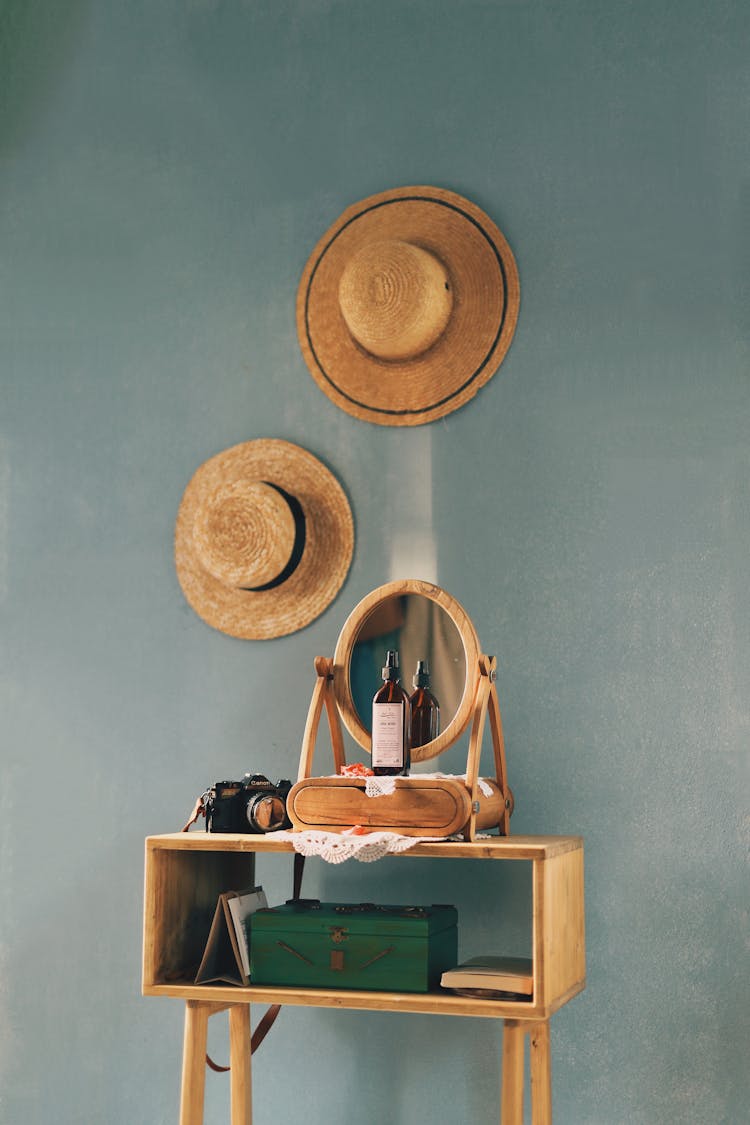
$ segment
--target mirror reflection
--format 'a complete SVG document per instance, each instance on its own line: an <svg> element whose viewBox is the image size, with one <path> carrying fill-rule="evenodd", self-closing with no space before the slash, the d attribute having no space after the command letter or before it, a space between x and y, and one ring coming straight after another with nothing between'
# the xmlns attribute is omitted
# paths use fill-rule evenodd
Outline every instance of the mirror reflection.
<svg viewBox="0 0 750 1125"><path fill-rule="evenodd" d="M445 729L455 716L462 698L466 676L466 658L461 634L446 610L431 599L419 594L408 593L383 599L364 620L355 637L350 662L349 675L351 696L362 726L370 733L372 698L382 684L382 672L388 650L398 650L401 685L410 697L418 686L427 687L439 704L439 730ZM424 681L427 669L418 667L419 662L428 664L429 682Z"/></svg>

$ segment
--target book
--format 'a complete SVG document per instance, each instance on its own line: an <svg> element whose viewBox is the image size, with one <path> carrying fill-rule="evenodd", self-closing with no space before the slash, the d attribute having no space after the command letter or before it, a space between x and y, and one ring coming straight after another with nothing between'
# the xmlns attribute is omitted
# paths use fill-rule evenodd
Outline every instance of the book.
<svg viewBox="0 0 750 1125"><path fill-rule="evenodd" d="M528 958L493 956L486 955L472 958L443 973L441 979L441 986L455 990L478 989L496 992L507 992L530 996L533 991L532 960Z"/></svg>
<svg viewBox="0 0 750 1125"><path fill-rule="evenodd" d="M263 887L255 887L241 892L228 891L219 896L203 956L195 978L195 983L222 982L247 986L250 978L249 931L248 919L256 910L268 907Z"/></svg>

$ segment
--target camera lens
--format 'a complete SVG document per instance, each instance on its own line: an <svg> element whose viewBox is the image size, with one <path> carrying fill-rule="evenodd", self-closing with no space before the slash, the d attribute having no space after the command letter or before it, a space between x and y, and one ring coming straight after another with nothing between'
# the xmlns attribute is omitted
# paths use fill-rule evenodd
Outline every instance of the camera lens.
<svg viewBox="0 0 750 1125"><path fill-rule="evenodd" d="M284 800L279 795L269 795L259 794L247 805L247 820L256 832L267 832L279 829L283 826L286 820L286 809Z"/></svg>

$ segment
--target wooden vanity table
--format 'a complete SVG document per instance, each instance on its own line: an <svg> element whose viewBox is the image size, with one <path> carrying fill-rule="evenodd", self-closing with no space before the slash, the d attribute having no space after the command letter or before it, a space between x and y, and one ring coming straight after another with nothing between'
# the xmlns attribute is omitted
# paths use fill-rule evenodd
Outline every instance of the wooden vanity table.
<svg viewBox="0 0 750 1125"><path fill-rule="evenodd" d="M436 739L412 751L412 762L433 758L453 744L471 724L466 776L444 784L462 792L466 819L458 839L414 843L403 855L428 860L525 861L531 881L531 931L532 995L500 999L462 995L438 988L426 993L194 983L220 893L260 884L255 859L269 853L295 853L292 843L269 834L179 832L146 839L143 995L174 997L186 1002L180 1125L203 1125L207 1021L214 1012L229 1011L232 1125L251 1125L251 1005L291 1005L489 1018L503 1021L500 1125L523 1125L524 1045L529 1036L532 1125L552 1125L549 1017L585 987L583 842L579 836L510 836L513 797L508 784L494 660L482 654L473 625L460 605L440 588L417 580L404 580L376 589L357 606L343 627L333 659L318 656L314 662L317 676L303 739L298 778L287 803L310 777L319 720L327 712L336 774L345 760L340 718L363 751L370 752L371 738L365 712L374 690L368 685L386 644L408 654L409 665L426 658L434 672L444 725ZM489 822L499 834L481 835L487 824L480 793L479 766L485 718L489 719L495 766L496 818ZM392 808L384 796L359 801L360 823L375 827L382 810ZM413 836L450 835L428 830L419 821L418 803L407 804L408 817L398 832ZM345 828L340 804L327 809L323 792L321 810L330 814L321 827ZM462 915L458 926L471 926L471 915ZM395 863L400 857L393 854L378 862ZM451 888L446 885L443 901L450 902ZM501 956L508 950L484 950Z"/></svg>
<svg viewBox="0 0 750 1125"><path fill-rule="evenodd" d="M441 990L427 994L192 984L193 975L200 958L219 894L227 889L254 885L257 880L256 856L274 852L293 852L292 845L269 836L199 833L152 836L146 840L146 860L143 995L173 997L186 1001L185 1031L180 1125L202 1125L208 1016L228 1008L230 1025L231 1125L251 1125L250 1005L281 1004L490 1018L504 1021L500 1125L523 1125L524 1039L529 1034L533 1125L550 1125L552 1120L549 1021L551 1015L585 987L583 847L580 837L522 836L416 845L404 855L428 859L459 858L469 861L529 861L532 884L532 935L533 995L527 1000L474 999ZM379 862L398 862L398 855Z"/></svg>

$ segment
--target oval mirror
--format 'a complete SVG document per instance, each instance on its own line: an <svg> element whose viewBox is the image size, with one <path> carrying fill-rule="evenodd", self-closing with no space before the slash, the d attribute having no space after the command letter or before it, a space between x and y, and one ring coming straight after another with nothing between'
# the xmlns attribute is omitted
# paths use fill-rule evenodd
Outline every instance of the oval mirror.
<svg viewBox="0 0 750 1125"><path fill-rule="evenodd" d="M334 689L338 706L346 727L361 747L369 752L371 748L371 701L382 682L381 673L387 649L398 651L402 687L411 696L418 661L425 662L429 668L430 680L429 688L439 703L440 723L438 736L411 751L412 762L433 758L453 744L464 731L471 717L478 676L479 642L472 623L458 602L439 587L419 580L401 580L380 587L364 598L349 616L339 637L334 657Z"/></svg>

